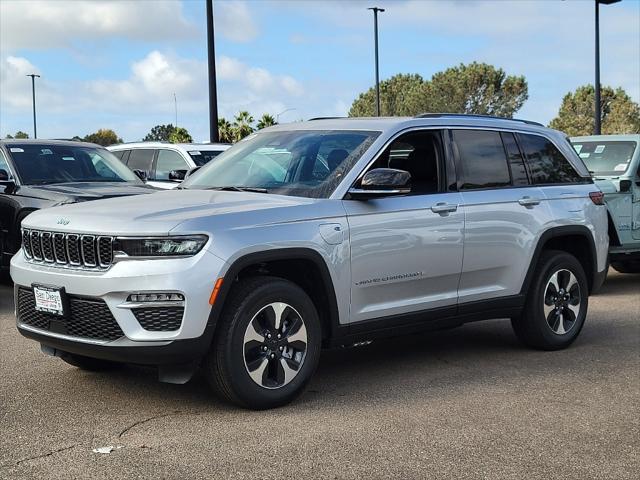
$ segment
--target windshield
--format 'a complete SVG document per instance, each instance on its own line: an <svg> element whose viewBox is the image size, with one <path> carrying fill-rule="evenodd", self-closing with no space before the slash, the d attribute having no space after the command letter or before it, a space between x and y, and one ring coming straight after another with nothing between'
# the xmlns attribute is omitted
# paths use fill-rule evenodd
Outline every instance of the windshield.
<svg viewBox="0 0 640 480"><path fill-rule="evenodd" d="M368 131L298 131L259 132L240 142L189 178L182 184L183 188L196 189L235 188L259 189L270 193L315 198L328 198L344 176L370 146L380 133Z"/></svg>
<svg viewBox="0 0 640 480"><path fill-rule="evenodd" d="M188 151L189 155L197 166L202 166L206 164L214 158L224 152L221 150L197 150L195 151Z"/></svg>
<svg viewBox="0 0 640 480"><path fill-rule="evenodd" d="M124 165L111 153L105 149L96 147L47 144L12 144L7 147L14 161L17 171L22 183L26 185L36 185L78 182L125 182L142 183L131 170Z"/></svg>
<svg viewBox="0 0 640 480"><path fill-rule="evenodd" d="M634 141L603 141L581 142L575 141L572 145L586 165L590 172L595 175L616 176L624 174L629 166L637 145Z"/></svg>

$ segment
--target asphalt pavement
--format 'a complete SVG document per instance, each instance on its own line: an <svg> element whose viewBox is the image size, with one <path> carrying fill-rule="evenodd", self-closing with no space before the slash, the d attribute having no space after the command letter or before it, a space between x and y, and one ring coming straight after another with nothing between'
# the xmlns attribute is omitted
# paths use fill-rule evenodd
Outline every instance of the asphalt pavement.
<svg viewBox="0 0 640 480"><path fill-rule="evenodd" d="M453 330L378 342L366 347L325 351L310 387L295 404L276 410L255 413L223 404L211 396L203 378L182 386L157 383L154 369L130 366L103 373L86 373L41 353L37 344L20 336L15 329L11 287L0 287L0 478L136 478L331 479L389 478L638 479L640 470L640 275L623 275L612 272L600 295L591 297L588 319L578 340L567 350L547 353L526 349L518 343L507 320L472 323ZM114 447L110 453L94 453L101 447Z"/></svg>

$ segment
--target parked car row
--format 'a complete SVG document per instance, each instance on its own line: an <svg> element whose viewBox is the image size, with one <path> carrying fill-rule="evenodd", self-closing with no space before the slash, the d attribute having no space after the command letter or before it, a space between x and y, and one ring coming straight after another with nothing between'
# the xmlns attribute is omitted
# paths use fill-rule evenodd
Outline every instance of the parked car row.
<svg viewBox="0 0 640 480"><path fill-rule="evenodd" d="M517 337L531 347L547 350L565 348L577 338L587 315L588 297L601 284L607 272L609 239L614 212L608 214L604 196L585 165L588 142L571 144L565 135L532 122L471 115L428 114L413 118L323 119L265 128L227 150L184 180L178 189L53 207L22 217L19 252L10 259L19 332L41 344L43 351L81 368L94 369L121 362L155 365L163 382L185 383L199 368L221 398L245 407L259 409L285 405L301 393L316 368L322 346L349 345L402 333L452 327L481 319L510 318ZM110 149L149 183L180 179L172 171L189 171L194 146L123 145ZM24 186L12 161L3 197L15 201ZM33 142L33 155L41 161L78 156ZM97 172L100 161L76 144ZM107 167L114 157L97 148ZM130 183L147 192L136 176Z"/></svg>

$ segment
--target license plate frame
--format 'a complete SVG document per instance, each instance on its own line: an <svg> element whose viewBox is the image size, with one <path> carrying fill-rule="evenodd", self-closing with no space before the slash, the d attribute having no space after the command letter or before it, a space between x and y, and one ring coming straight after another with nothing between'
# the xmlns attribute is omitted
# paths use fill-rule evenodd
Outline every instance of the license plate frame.
<svg viewBox="0 0 640 480"><path fill-rule="evenodd" d="M35 310L41 312L51 314L60 317L65 317L68 310L66 294L64 287L60 287L50 285L32 284L35 306Z"/></svg>

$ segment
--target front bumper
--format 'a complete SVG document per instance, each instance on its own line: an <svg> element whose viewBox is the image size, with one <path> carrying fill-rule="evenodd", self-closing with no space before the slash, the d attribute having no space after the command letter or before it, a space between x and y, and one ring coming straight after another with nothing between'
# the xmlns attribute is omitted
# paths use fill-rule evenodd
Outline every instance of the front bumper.
<svg viewBox="0 0 640 480"><path fill-rule="evenodd" d="M206 250L193 257L172 259L130 260L115 263L109 270L102 272L69 269L31 263L26 260L20 251L11 260L11 275L17 290L21 287L30 288L35 283L63 287L69 296L87 297L104 301L124 335L116 340L107 341L59 334L18 322L18 329L24 335L52 348L97 358L125 362L155 364L183 361L203 338L211 313L209 298L216 279L224 274L225 262ZM128 296L133 293L171 292L184 294L184 311L181 326L175 331L150 331L144 329L136 318L132 309L126 305Z"/></svg>

